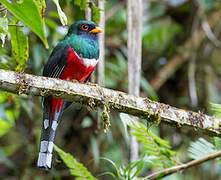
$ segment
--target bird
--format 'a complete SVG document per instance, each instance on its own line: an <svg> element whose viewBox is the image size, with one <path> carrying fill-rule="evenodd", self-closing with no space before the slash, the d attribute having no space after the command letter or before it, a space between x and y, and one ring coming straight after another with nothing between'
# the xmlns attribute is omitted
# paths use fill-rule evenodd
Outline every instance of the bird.
<svg viewBox="0 0 221 180"><path fill-rule="evenodd" d="M95 22L91 21L87 21L77 21L70 26L67 34L55 47L52 52L43 70L43 76L48 77L54 78L58 78L64 80L76 80L81 83L87 82L90 76L98 63L99 55L98 33L102 33L103 31ZM43 99L43 119L39 149L38 159L37 163L37 167L47 170L51 169L52 159L52 155L54 143L57 127L59 123L63 111L72 103L67 101L48 96Z"/></svg>

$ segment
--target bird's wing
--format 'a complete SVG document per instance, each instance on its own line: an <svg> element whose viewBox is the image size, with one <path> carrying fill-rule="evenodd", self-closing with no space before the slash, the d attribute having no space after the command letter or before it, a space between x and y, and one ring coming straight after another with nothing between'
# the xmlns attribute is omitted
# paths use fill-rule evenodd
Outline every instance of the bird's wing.
<svg viewBox="0 0 221 180"><path fill-rule="evenodd" d="M69 48L71 48L71 46L69 45L65 45L67 46L62 47L50 56L50 57L43 70L43 76L55 78L58 78L60 76L67 65L67 57Z"/></svg>
<svg viewBox="0 0 221 180"><path fill-rule="evenodd" d="M64 108L66 107L69 102L65 102L62 106L62 107L61 111L57 112L56 111L56 116L52 116L51 112L52 104L51 106L51 101L52 97L50 95L49 97L45 97L43 101L43 109L44 113L43 114L43 122L41 136L41 140L39 153L37 165L38 167L43 168L47 170L52 167L51 166L52 155L53 143L54 139L56 130L55 126L53 126L53 122L55 124L58 122L60 114L62 113ZM60 76L66 67L67 65L67 59L68 51L71 47L70 45L66 45L66 46L59 48L57 51L53 52L43 70L43 76L55 78L61 77Z"/></svg>

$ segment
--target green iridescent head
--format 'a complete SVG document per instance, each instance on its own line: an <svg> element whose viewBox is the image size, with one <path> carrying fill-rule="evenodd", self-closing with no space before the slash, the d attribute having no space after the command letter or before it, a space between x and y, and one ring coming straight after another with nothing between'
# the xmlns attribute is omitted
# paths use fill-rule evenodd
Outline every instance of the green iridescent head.
<svg viewBox="0 0 221 180"><path fill-rule="evenodd" d="M59 49L64 46L69 45L80 55L83 57L91 59L92 58L98 59L99 55L99 50L98 39L97 34L103 32L103 30L96 25L97 24L91 21L78 21L76 22L70 26L67 34L64 38L64 39L59 42L54 49L52 53L52 54L56 52Z"/></svg>
<svg viewBox="0 0 221 180"><path fill-rule="evenodd" d="M102 33L103 31L102 29L98 27L96 23L92 21L78 21L76 22L70 26L68 32L67 36L69 36L73 34L81 36L83 36L93 39L97 39L97 35L98 33Z"/></svg>

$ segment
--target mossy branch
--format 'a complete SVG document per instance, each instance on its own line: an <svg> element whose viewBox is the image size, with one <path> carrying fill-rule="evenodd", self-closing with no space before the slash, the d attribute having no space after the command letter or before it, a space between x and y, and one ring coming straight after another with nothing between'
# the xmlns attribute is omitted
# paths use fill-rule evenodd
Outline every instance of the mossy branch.
<svg viewBox="0 0 221 180"><path fill-rule="evenodd" d="M92 108L92 109L103 108L104 105L114 110L136 116L140 118L146 119L150 121L159 121L167 123L174 126L188 126L195 129L200 130L209 135L221 136L221 119L203 114L202 112L194 112L176 108L162 103L152 101L147 98L137 97L132 95L117 91L101 87L97 85L91 84L83 84L76 82L67 81L39 76L30 75L25 73L2 70L0 70L0 90L6 91L19 94L24 94L36 96L46 96L51 95L55 97L70 101L77 102Z"/></svg>

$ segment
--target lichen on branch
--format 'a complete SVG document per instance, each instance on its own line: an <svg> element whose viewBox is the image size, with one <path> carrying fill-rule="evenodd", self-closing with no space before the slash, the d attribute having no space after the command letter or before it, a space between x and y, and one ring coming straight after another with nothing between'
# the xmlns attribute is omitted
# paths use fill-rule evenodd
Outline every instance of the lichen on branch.
<svg viewBox="0 0 221 180"><path fill-rule="evenodd" d="M0 70L0 90L2 90L18 94L24 94L36 96L47 96L51 95L57 98L80 103L89 107L88 102L93 102L93 106L95 109L104 107L104 104L110 108L116 111L126 113L143 119L152 120L157 119L157 121L164 122L171 125L180 127L184 126L188 126L195 129L200 130L204 133L221 137L221 119L203 114L202 112L194 112L176 108L162 103L152 101L147 98L138 97L122 92L100 87L100 86L92 84L80 84L82 83L68 81L39 76L30 75L25 73L2 70ZM154 116L158 118L150 118Z"/></svg>

